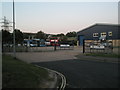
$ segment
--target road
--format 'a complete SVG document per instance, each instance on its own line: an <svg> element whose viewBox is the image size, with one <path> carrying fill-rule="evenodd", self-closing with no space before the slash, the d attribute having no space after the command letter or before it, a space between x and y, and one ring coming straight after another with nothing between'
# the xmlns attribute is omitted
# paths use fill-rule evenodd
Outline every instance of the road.
<svg viewBox="0 0 120 90"><path fill-rule="evenodd" d="M87 57L82 56L82 48L76 47L75 46L74 50L60 50L49 52L28 52L16 53L16 57L19 58L19 59L29 63L32 63L45 67L58 71L65 75L65 78L66 76L68 86L66 87L77 88L114 88L118 87L118 63L106 62L103 62L107 60L103 60L106 58L100 58L102 59L95 57ZM79 58L79 59L74 56L79 54L81 53L81 55ZM107 58L109 59L106 61L115 61L111 58ZM86 61L85 59L86 57Z"/></svg>
<svg viewBox="0 0 120 90"><path fill-rule="evenodd" d="M64 74L66 77L68 85L68 88L117 88L118 86L118 64L115 63L101 62L92 61L88 60L90 61L85 60L75 59L73 60L66 60L58 61L42 62L37 62L33 63L35 64L46 67L51 69L56 70Z"/></svg>

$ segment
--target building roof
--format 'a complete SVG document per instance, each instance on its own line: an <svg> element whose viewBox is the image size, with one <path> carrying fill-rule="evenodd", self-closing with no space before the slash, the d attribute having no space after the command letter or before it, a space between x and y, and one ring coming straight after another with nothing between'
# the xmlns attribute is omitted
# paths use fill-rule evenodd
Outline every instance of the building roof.
<svg viewBox="0 0 120 90"><path fill-rule="evenodd" d="M95 24L82 30L77 32L77 36L84 36L86 40L87 39L99 39L94 37L93 38L93 33L98 33L98 35L99 37L101 33L106 32L107 32L106 35L107 33L107 38L109 39L113 38L111 39L120 39L120 34L119 36L120 30L120 25L118 24L103 24L97 23L99 24ZM108 32L110 32L114 33L112 35L112 37L110 37L108 36Z"/></svg>
<svg viewBox="0 0 120 90"><path fill-rule="evenodd" d="M23 32L23 34L32 35L36 35L36 33L35 33Z"/></svg>
<svg viewBox="0 0 120 90"><path fill-rule="evenodd" d="M120 27L120 25L116 24L105 24L101 23L97 23L84 29L77 32L77 33L82 32L91 28L96 27L94 26L102 27L100 26L105 27Z"/></svg>

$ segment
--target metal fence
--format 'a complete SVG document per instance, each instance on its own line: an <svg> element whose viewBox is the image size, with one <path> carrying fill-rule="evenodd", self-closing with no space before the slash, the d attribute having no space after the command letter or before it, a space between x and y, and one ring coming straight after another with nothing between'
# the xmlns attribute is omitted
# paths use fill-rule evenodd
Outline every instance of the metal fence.
<svg viewBox="0 0 120 90"><path fill-rule="evenodd" d="M111 40L105 41L106 42L102 42L99 40L84 40L83 51L85 53L113 53L113 44Z"/></svg>
<svg viewBox="0 0 120 90"><path fill-rule="evenodd" d="M54 49L54 47L34 47L20 46L16 46L15 50L17 51L15 52L35 52L48 51L53 51ZM2 51L3 52L13 52L13 47L7 46L3 46Z"/></svg>
<svg viewBox="0 0 120 90"><path fill-rule="evenodd" d="M16 52L45 52L49 51L47 52L51 51L62 50L73 50L74 48L74 46L65 47L55 46L57 47L53 46L37 47L33 47L21 46L20 46L16 46L16 50L15 48ZM13 46L3 46L2 48L2 52L13 52Z"/></svg>

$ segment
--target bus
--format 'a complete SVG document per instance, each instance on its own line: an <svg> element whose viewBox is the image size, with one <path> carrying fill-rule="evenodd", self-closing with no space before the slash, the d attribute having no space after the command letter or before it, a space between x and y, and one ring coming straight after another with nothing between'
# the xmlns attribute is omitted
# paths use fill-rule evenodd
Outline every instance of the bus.
<svg viewBox="0 0 120 90"><path fill-rule="evenodd" d="M50 41L51 46L56 46L54 45L58 46L61 44L59 44L60 40L59 37L52 37L51 36Z"/></svg>
<svg viewBox="0 0 120 90"><path fill-rule="evenodd" d="M43 39L29 39L31 40L27 39L24 39L23 46L32 47L42 47L47 46L45 44L45 40Z"/></svg>
<svg viewBox="0 0 120 90"><path fill-rule="evenodd" d="M23 44L23 46L32 47L36 47L37 45L37 41L35 40L24 39Z"/></svg>

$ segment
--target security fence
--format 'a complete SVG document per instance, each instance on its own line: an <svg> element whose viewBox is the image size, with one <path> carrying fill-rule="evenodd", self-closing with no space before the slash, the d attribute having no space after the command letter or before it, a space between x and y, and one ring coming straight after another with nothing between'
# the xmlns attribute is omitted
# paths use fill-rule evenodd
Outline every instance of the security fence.
<svg viewBox="0 0 120 90"><path fill-rule="evenodd" d="M63 45L57 46L49 46L39 47L35 47L21 46L17 46L16 44L15 48L16 52L46 52L60 50L73 50L74 48L74 46ZM13 46L9 45L6 45L2 46L2 50L3 54L5 52L13 52Z"/></svg>
<svg viewBox="0 0 120 90"><path fill-rule="evenodd" d="M15 52L36 52L49 51L54 51L54 47L34 47L20 46L16 46L15 50L17 51ZM9 47L11 46L3 46L2 51L3 52L13 52L13 46Z"/></svg>
<svg viewBox="0 0 120 90"><path fill-rule="evenodd" d="M83 48L83 52L86 53L113 53L113 45L112 40L107 40L103 42L102 42L99 40L84 40Z"/></svg>
<svg viewBox="0 0 120 90"><path fill-rule="evenodd" d="M49 44L50 45L43 43L45 44L41 43L43 44L39 43L41 44L35 43L29 43L31 42L27 43L17 44L17 42L15 48L16 52L34 52L49 51L64 50L73 50L74 48L74 41L63 41L65 42L62 41L58 43L57 42L53 42ZM11 43L5 43L3 44L2 42L2 52L13 52L13 44Z"/></svg>

